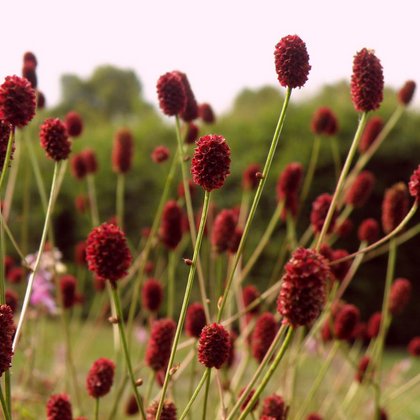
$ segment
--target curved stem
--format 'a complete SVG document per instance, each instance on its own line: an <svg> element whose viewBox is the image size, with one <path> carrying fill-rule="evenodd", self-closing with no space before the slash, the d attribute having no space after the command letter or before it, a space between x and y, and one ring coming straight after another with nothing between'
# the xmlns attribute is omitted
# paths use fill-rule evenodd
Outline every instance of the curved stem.
<svg viewBox="0 0 420 420"><path fill-rule="evenodd" d="M343 188L346 177L350 169L351 163L356 152L359 141L367 120L367 112L363 112L361 116L358 125L354 138L342 170L338 181L336 187L328 212L320 234L316 246L316 250L320 250L319 249L323 242L330 226L337 204Z"/></svg>
<svg viewBox="0 0 420 420"><path fill-rule="evenodd" d="M222 298L217 317L217 322L220 322L225 307L236 269L243 251L246 240L262 194L271 166L277 146L284 123L287 109L292 90L287 88L283 105L270 147L266 160L262 174L262 178L260 181L254 197L248 217L246 222L241 240L237 250L227 282L224 294Z"/></svg>
<svg viewBox="0 0 420 420"><path fill-rule="evenodd" d="M164 383L162 388L162 392L156 417L157 420L160 418L166 393L170 378L170 372L172 368L177 348L183 327L194 280L197 265L197 261L201 246L207 219L208 212L211 193L205 190L205 193L203 207L200 224L197 237L197 241L195 246L192 260L192 264L190 267L185 293L179 318L168 364L166 371Z"/></svg>
<svg viewBox="0 0 420 420"><path fill-rule="evenodd" d="M210 374L211 370L210 369L206 369L202 377L195 390L188 403L180 417L179 420L183 420L186 417L190 410L200 391L202 387L207 380L207 377L211 375ZM156 416L156 420L160 417Z"/></svg>
<svg viewBox="0 0 420 420"><path fill-rule="evenodd" d="M310 189L313 180L316 167L318 159L320 147L320 136L315 136L309 163L304 182L300 199L300 203L304 203L306 199Z"/></svg>

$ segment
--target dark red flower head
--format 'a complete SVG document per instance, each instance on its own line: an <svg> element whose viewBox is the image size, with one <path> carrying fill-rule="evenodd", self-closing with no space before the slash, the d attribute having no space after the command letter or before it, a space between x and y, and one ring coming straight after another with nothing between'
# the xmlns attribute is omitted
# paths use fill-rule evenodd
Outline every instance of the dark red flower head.
<svg viewBox="0 0 420 420"><path fill-rule="evenodd" d="M179 205L173 200L169 200L165 205L163 211L161 224L160 231L160 238L167 248L172 249L172 250L176 248L181 240L183 232L182 227L182 223L183 213Z"/></svg>
<svg viewBox="0 0 420 420"><path fill-rule="evenodd" d="M412 292L412 288L411 283L408 279L404 278L397 278L392 285L389 298L389 310L392 315L398 315L402 313L409 302L411 297Z"/></svg>
<svg viewBox="0 0 420 420"><path fill-rule="evenodd" d="M18 294L14 291L10 289L6 289L5 294L5 302L11 309L14 314L16 310L18 303Z"/></svg>
<svg viewBox="0 0 420 420"><path fill-rule="evenodd" d="M24 127L32 120L35 114L36 106L36 94L29 81L25 78L22 78L14 75L12 76L7 76L4 83L0 87L0 120L3 120L15 127Z"/></svg>
<svg viewBox="0 0 420 420"><path fill-rule="evenodd" d="M255 393L255 389L251 389L247 395L245 399L240 408L241 411L244 411L247 407ZM255 410L257 408L259 401L259 399L257 399L253 405L250 410L251 412ZM240 390L239 397L241 397L241 396L245 390L245 388L244 388Z"/></svg>
<svg viewBox="0 0 420 420"><path fill-rule="evenodd" d="M188 336L192 337L199 338L202 330L206 324L206 318L204 310L203 305L199 303L192 303L188 308L186 315L185 325L185 329Z"/></svg>
<svg viewBox="0 0 420 420"><path fill-rule="evenodd" d="M416 88L416 84L414 81L410 80L406 81L402 88L399 91L397 96L400 103L401 104L405 106L409 105L414 95L415 90Z"/></svg>
<svg viewBox="0 0 420 420"><path fill-rule="evenodd" d="M91 149L86 149L81 152L81 154L84 158L87 174L92 174L97 172L98 168L98 166L95 152Z"/></svg>
<svg viewBox="0 0 420 420"><path fill-rule="evenodd" d="M420 202L420 164L411 176L408 186L409 186L409 191L410 195L414 197L417 202Z"/></svg>
<svg viewBox="0 0 420 420"><path fill-rule="evenodd" d="M201 137L196 143L197 145L194 151L191 167L191 172L193 176L193 181L204 188L208 192L222 187L226 178L230 173L230 149L224 137L220 135L211 134Z"/></svg>
<svg viewBox="0 0 420 420"><path fill-rule="evenodd" d="M356 373L356 380L361 383L364 381L367 372L369 367L369 369L371 374L372 374L371 360L369 356L363 356L360 360L358 365L358 369Z"/></svg>
<svg viewBox="0 0 420 420"><path fill-rule="evenodd" d="M377 116L373 116L368 122L363 132L358 146L360 153L365 153L371 146L376 140L378 136L384 127L384 123L381 117Z"/></svg>
<svg viewBox="0 0 420 420"><path fill-rule="evenodd" d="M360 225L358 231L358 237L360 241L365 241L369 243L372 243L377 241L379 236L379 230L380 230L378 222L374 219L372 218L368 218L370 219L365 219Z"/></svg>
<svg viewBox="0 0 420 420"><path fill-rule="evenodd" d="M383 94L384 82L382 65L372 50L364 48L355 55L353 63L353 71L351 79L351 94L354 107L357 111L366 112L378 109L383 99Z"/></svg>
<svg viewBox="0 0 420 420"><path fill-rule="evenodd" d="M287 165L281 173L278 179L276 188L277 192L277 197L279 201L283 199L288 196L294 195L298 193L302 181L303 175L303 167L300 163L292 162Z"/></svg>
<svg viewBox="0 0 420 420"><path fill-rule="evenodd" d="M51 396L47 403L46 409L47 413L47 420L73 420L72 412L72 408L70 400L67 394L56 394Z"/></svg>
<svg viewBox="0 0 420 420"><path fill-rule="evenodd" d="M387 234L389 233L397 227L408 213L408 207L409 203L408 199L407 186L403 183L398 183L386 190L382 205L382 223L383 231Z"/></svg>
<svg viewBox="0 0 420 420"><path fill-rule="evenodd" d="M408 345L408 351L411 355L415 357L419 357L420 355L420 337L418 336L413 338L412 338Z"/></svg>
<svg viewBox="0 0 420 420"><path fill-rule="evenodd" d="M13 319L13 312L10 306L6 304L2 304L4 305L0 305L0 377L10 368L13 354L12 345L15 331L15 327Z"/></svg>
<svg viewBox="0 0 420 420"><path fill-rule="evenodd" d="M143 305L148 311L153 312L157 312L161 305L163 298L163 289L162 285L158 280L153 278L148 278L143 285L142 292L142 301Z"/></svg>
<svg viewBox="0 0 420 420"><path fill-rule="evenodd" d="M145 356L146 364L156 372L162 369L166 369L169 360L173 338L175 334L176 326L175 322L170 319L161 319L154 322L151 329L151 334L148 343Z"/></svg>
<svg viewBox="0 0 420 420"><path fill-rule="evenodd" d="M170 152L168 148L164 146L158 146L152 151L151 156L152 160L156 163L162 163L166 161L169 157L170 156Z"/></svg>
<svg viewBox="0 0 420 420"><path fill-rule="evenodd" d="M266 354L278 330L278 326L273 314L269 312L265 312L260 315L256 322L251 341L252 345L252 354L255 359L259 362L261 362Z"/></svg>
<svg viewBox="0 0 420 420"><path fill-rule="evenodd" d="M323 420L323 417L321 416L317 413L311 413L307 416L306 420Z"/></svg>
<svg viewBox="0 0 420 420"><path fill-rule="evenodd" d="M177 410L175 404L171 401L165 399L163 406L160 418L162 420L177 420ZM158 409L159 401L155 401L146 409L146 420L156 420L156 416Z"/></svg>
<svg viewBox="0 0 420 420"><path fill-rule="evenodd" d="M231 343L228 331L220 324L213 323L204 327L201 332L198 347L198 361L208 368L213 368L220 369L228 357Z"/></svg>
<svg viewBox="0 0 420 420"><path fill-rule="evenodd" d="M127 173L131 169L133 156L134 152L134 139L132 134L130 130L124 128L117 131L114 138L114 143L112 153L112 163L113 171L117 173Z"/></svg>
<svg viewBox="0 0 420 420"><path fill-rule="evenodd" d="M99 398L104 396L108 394L113 384L115 368L115 364L110 360L106 358L100 358L94 362L89 371L86 380L86 387L89 395L94 398Z"/></svg>
<svg viewBox="0 0 420 420"><path fill-rule="evenodd" d="M298 248L292 255L291 259L285 266L285 273L282 280L282 286L277 303L277 308L279 312L291 326L309 325L319 316L325 304L327 279L331 276L328 261L320 254L312 249Z"/></svg>
<svg viewBox="0 0 420 420"><path fill-rule="evenodd" d="M335 227L335 233L341 238L345 238L349 236L349 235L352 231L354 226L352 221L349 219L344 219L339 225Z"/></svg>
<svg viewBox="0 0 420 420"><path fill-rule="evenodd" d="M46 99L44 94L38 90L37 93L36 105L37 109L41 110L45 108L46 104Z"/></svg>
<svg viewBox="0 0 420 420"><path fill-rule="evenodd" d="M355 179L353 183L349 189L345 197L345 203L354 207L355 208L360 208L364 206L372 192L375 182L375 177L371 171L365 170L360 173Z"/></svg>
<svg viewBox="0 0 420 420"><path fill-rule="evenodd" d="M187 128L184 139L185 143L190 144L195 143L198 137L199 133L199 127L195 124L191 122L189 122L187 126Z"/></svg>
<svg viewBox="0 0 420 420"><path fill-rule="evenodd" d="M187 96L183 80L178 72L175 71L169 72L163 75L158 79L157 86L157 90L159 105L164 114L168 116L172 116L177 115L184 111L187 103Z"/></svg>
<svg viewBox="0 0 420 420"><path fill-rule="evenodd" d="M192 121L198 117L198 106L193 92L186 74L179 71L174 71L179 76L184 87L186 98L186 104L184 108L180 112L180 116L183 121L188 122Z"/></svg>
<svg viewBox="0 0 420 420"><path fill-rule="evenodd" d="M309 63L309 56L307 52L306 45L297 35L288 35L280 40L280 42L276 45L274 54L275 58L275 66L278 80L283 87L295 88L303 86L307 80L311 67Z"/></svg>
<svg viewBox="0 0 420 420"><path fill-rule="evenodd" d="M330 108L326 107L321 107L316 110L313 116L311 123L311 129L314 134L319 135L331 136L335 135L338 129L338 125L337 118Z"/></svg>
<svg viewBox="0 0 420 420"><path fill-rule="evenodd" d="M339 282L343 281L349 270L351 265L351 260L347 260L332 265L330 267L333 278ZM330 261L335 261L347 257L349 254L347 250L343 249L338 249L334 250L331 250Z"/></svg>
<svg viewBox="0 0 420 420"><path fill-rule="evenodd" d="M69 111L65 117L64 122L69 136L74 138L80 136L83 130L83 121L81 117L78 113L74 111Z"/></svg>
<svg viewBox="0 0 420 420"><path fill-rule="evenodd" d="M19 284L22 280L25 274L25 270L21 267L16 267L18 266L10 268L11 269L7 272L7 276L6 277L9 282L13 284Z"/></svg>
<svg viewBox="0 0 420 420"><path fill-rule="evenodd" d="M287 408L283 399L280 395L276 394L272 394L264 399L262 405L262 412L261 414L272 418L276 420L285 420L286 418Z"/></svg>
<svg viewBox="0 0 420 420"><path fill-rule="evenodd" d="M346 304L340 310L335 318L334 325L334 334L337 339L342 340L348 340L352 338L354 334L355 329L360 320L360 313L359 309L355 306L350 304Z"/></svg>
<svg viewBox="0 0 420 420"><path fill-rule="evenodd" d="M34 68L36 68L38 63L36 58L35 54L29 51L27 52L25 52L23 58L23 64L27 66L31 66Z"/></svg>
<svg viewBox="0 0 420 420"><path fill-rule="evenodd" d="M105 223L93 229L88 236L86 243L86 256L89 270L94 272L98 276L114 282L122 278L127 274L127 270L131 263L131 254L126 241L125 234L115 225L108 223Z"/></svg>
<svg viewBox="0 0 420 420"><path fill-rule="evenodd" d="M234 210L228 209L223 209L217 216L214 222L213 228L211 234L211 243L216 252L220 254L228 250L229 248L230 242L233 238L237 222L237 218L236 214Z"/></svg>
<svg viewBox="0 0 420 420"><path fill-rule="evenodd" d="M60 277L60 287L62 303L64 309L70 308L74 306L76 302L76 287L77 281L75 277L71 275L67 274Z"/></svg>
<svg viewBox="0 0 420 420"><path fill-rule="evenodd" d="M71 151L71 144L68 138L68 134L64 124L57 118L47 118L41 126L40 131L40 142L42 147L46 153L47 157L57 162L61 160L67 159Z"/></svg>
<svg viewBox="0 0 420 420"><path fill-rule="evenodd" d="M248 285L243 288L242 295L243 303L245 308L247 307L257 299L260 295L260 293L257 288L253 285ZM252 314L257 314L259 311L259 304L250 309L249 313Z"/></svg>
<svg viewBox="0 0 420 420"><path fill-rule="evenodd" d="M72 175L77 179L81 180L84 179L87 174L87 170L86 163L83 153L77 153L72 156L70 163L71 163L70 167Z"/></svg>
<svg viewBox="0 0 420 420"><path fill-rule="evenodd" d="M215 115L212 108L210 104L206 103L199 104L198 111L199 116L205 123L209 124L213 124L215 121Z"/></svg>
<svg viewBox="0 0 420 420"><path fill-rule="evenodd" d="M329 193L325 193L318 196L312 205L312 210L310 216L310 218L313 230L317 233L321 232L323 226L330 206L332 201L332 197ZM335 210L328 229L327 233L331 233L334 229L337 216L337 211Z"/></svg>
<svg viewBox="0 0 420 420"><path fill-rule="evenodd" d="M10 134L11 132L11 126L7 123L1 120L0 121L0 173L3 169L3 168L6 157ZM12 147L12 153L9 159L13 159L14 144Z"/></svg>
<svg viewBox="0 0 420 420"><path fill-rule="evenodd" d="M131 394L126 404L125 409L125 414L128 416L132 416L138 413L139 411L139 409L136 398L134 394Z"/></svg>
<svg viewBox="0 0 420 420"><path fill-rule="evenodd" d="M381 312L374 312L369 319L367 327L367 334L370 339L375 338L377 337L379 333L382 320L382 316Z"/></svg>
<svg viewBox="0 0 420 420"><path fill-rule="evenodd" d="M36 89L38 84L36 72L36 68L31 65L25 65L25 63L22 69L22 77L28 80L30 84L33 89Z"/></svg>
<svg viewBox="0 0 420 420"><path fill-rule="evenodd" d="M259 164L250 164L243 173L242 181L242 185L245 190L255 190L258 186L260 180L257 176L257 175L261 170L261 168Z"/></svg>

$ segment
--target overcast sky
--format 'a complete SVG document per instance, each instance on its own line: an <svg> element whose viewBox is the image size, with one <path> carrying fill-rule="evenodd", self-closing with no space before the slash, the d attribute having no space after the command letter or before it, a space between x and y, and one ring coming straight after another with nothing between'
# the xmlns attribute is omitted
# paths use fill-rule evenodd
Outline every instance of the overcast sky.
<svg viewBox="0 0 420 420"><path fill-rule="evenodd" d="M49 104L57 103L60 95L60 76L64 73L74 73L87 78L97 65L108 64L134 69L142 81L146 98L156 104L155 86L158 77L167 71L177 69L186 72L199 102L209 102L219 111L227 109L237 92L244 87L255 87L267 84L277 85L273 56L274 46L284 35L297 34L306 42L312 68L307 85L297 95L313 94L322 84L350 78L353 55L363 47L373 48L383 64L386 84L398 88L408 79L416 80L420 73L420 26L419 21L420 3L416 0L387 1L363 0L342 1L338 0L281 1L267 0L194 0L147 1L135 0L22 0L3 0L1 8L2 15L0 29L1 41L0 79L9 74L20 74L23 52L30 50L38 57L38 78L40 90L44 92Z"/></svg>

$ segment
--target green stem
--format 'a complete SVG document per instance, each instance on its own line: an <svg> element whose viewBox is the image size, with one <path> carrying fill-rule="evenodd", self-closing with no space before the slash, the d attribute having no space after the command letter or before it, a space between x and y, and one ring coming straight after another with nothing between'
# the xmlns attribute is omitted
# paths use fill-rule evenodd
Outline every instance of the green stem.
<svg viewBox="0 0 420 420"><path fill-rule="evenodd" d="M333 157L335 172L337 182L338 181L340 173L341 168L341 164L340 155L338 147L337 140L335 136L330 137L330 144Z"/></svg>
<svg viewBox="0 0 420 420"><path fill-rule="evenodd" d="M3 393L1 386L0 387L0 401L3 411L5 419L6 420L11 420L10 414L8 410L7 406Z"/></svg>
<svg viewBox="0 0 420 420"><path fill-rule="evenodd" d="M36 260L34 264L33 270L29 277L20 316L16 330L13 343L13 350L15 353L17 343L19 339L29 304L30 298L35 277L39 267L41 260L47 236L50 221L53 210L53 205L55 194L56 185L57 177L59 166L59 162L55 162L52 183L50 192L50 196L46 212L45 220L40 243L38 251Z"/></svg>
<svg viewBox="0 0 420 420"><path fill-rule="evenodd" d="M211 373L211 368L207 368L207 369L209 372L207 375L205 390L204 400L203 407L203 411L202 420L206 420L207 406L209 392Z"/></svg>
<svg viewBox="0 0 420 420"><path fill-rule="evenodd" d="M149 404L150 399L153 388L154 379L155 373L152 369L149 375L147 387L145 397L145 404Z"/></svg>
<svg viewBox="0 0 420 420"><path fill-rule="evenodd" d="M99 420L99 406L100 398L96 398L95 401L95 420Z"/></svg>
<svg viewBox="0 0 420 420"><path fill-rule="evenodd" d="M351 146L342 170L338 181L336 187L328 212L316 245L316 250L320 250L319 249L323 242L330 226L337 204L337 203L342 191L346 177L350 169L351 163L356 152L359 141L367 120L367 112L363 112L359 121L357 129Z"/></svg>
<svg viewBox="0 0 420 420"><path fill-rule="evenodd" d="M320 147L320 136L315 136L309 163L304 182L300 199L300 203L304 203L307 197L313 180L316 167L318 159Z"/></svg>
<svg viewBox="0 0 420 420"><path fill-rule="evenodd" d="M171 374L171 372L177 348L183 327L194 280L197 265L197 261L201 246L207 219L208 212L211 193L205 190L205 193L203 207L200 223L197 239L190 268L185 292L181 310L179 317L174 339L168 364L166 371L164 383L162 388L162 392L157 413L155 418L159 419L161 414L165 397Z"/></svg>
<svg viewBox="0 0 420 420"><path fill-rule="evenodd" d="M189 390L188 395L192 395L193 393L194 382L196 373L196 360L193 360L192 361L190 365L191 368L190 373ZM193 358L195 359L195 357Z"/></svg>
<svg viewBox="0 0 420 420"><path fill-rule="evenodd" d="M123 230L124 230L124 199L125 181L125 177L123 173L119 173L117 176L116 199L116 211L117 223L119 227Z"/></svg>
<svg viewBox="0 0 420 420"><path fill-rule="evenodd" d="M186 417L190 410L200 391L202 387L207 380L207 378L210 374L210 369L206 369L202 377L195 390L188 403L180 417L179 420L183 420ZM159 419L158 415L156 415L156 419Z"/></svg>
<svg viewBox="0 0 420 420"><path fill-rule="evenodd" d="M6 151L6 153L3 165L0 177L0 191L1 191L5 177L9 167L11 155L13 148L14 139L15 131L13 127L12 129L9 136L8 143Z"/></svg>
<svg viewBox="0 0 420 420"><path fill-rule="evenodd" d="M253 396L239 418L239 420L244 420L253 407L269 381L274 373L280 362L291 341L292 335L293 337L294 328L289 326L285 339L275 359L267 371L260 384L253 395Z"/></svg>
<svg viewBox="0 0 420 420"><path fill-rule="evenodd" d="M88 193L89 201L89 206L91 214L91 218L92 226L95 227L99 225L100 221L98 210L96 195L95 181L94 176L93 174L88 174L86 178L87 180Z"/></svg>
<svg viewBox="0 0 420 420"><path fill-rule="evenodd" d="M123 314L119 297L117 289L117 285L111 285L112 295L116 310L118 320L118 324L121 340L123 347L124 355L127 367L128 373L132 387L141 415L144 420L146 419L143 403L137 388L136 381L133 370L126 337L124 325L124 321Z"/></svg>
<svg viewBox="0 0 420 420"><path fill-rule="evenodd" d="M177 259L177 255L176 251L169 251L168 277L167 306L167 314L168 318L173 319L174 312L175 292L175 271Z"/></svg>
<svg viewBox="0 0 420 420"><path fill-rule="evenodd" d="M245 243L262 194L271 166L277 146L284 123L287 109L292 90L287 88L283 105L270 147L266 160L262 174L262 178L260 181L253 200L251 207L244 229L238 249L233 262L219 309L217 319L217 323L221 320L235 273L237 267L244 248Z"/></svg>

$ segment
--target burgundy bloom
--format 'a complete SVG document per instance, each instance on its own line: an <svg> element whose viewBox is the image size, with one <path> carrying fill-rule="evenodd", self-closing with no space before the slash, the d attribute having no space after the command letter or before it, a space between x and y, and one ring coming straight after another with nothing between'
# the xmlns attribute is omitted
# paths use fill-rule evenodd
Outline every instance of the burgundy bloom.
<svg viewBox="0 0 420 420"><path fill-rule="evenodd" d="M321 232L323 226L330 206L332 201L332 195L325 193L318 196L312 205L312 210L310 216L310 218L313 230L317 233ZM334 229L337 216L337 211L335 210L328 229L327 233L331 233Z"/></svg>
<svg viewBox="0 0 420 420"><path fill-rule="evenodd" d="M208 368L213 368L220 369L221 367L228 358L230 345L231 345L230 338L228 331L220 324L213 323L204 327L201 332L198 345L198 361Z"/></svg>
<svg viewBox="0 0 420 420"><path fill-rule="evenodd" d="M302 181L303 175L303 167L300 163L292 162L287 165L281 173L277 182L277 188L276 186L277 196L279 201L287 197L298 193Z"/></svg>
<svg viewBox="0 0 420 420"><path fill-rule="evenodd" d="M117 131L114 138L114 143L112 153L112 167L114 172L123 174L128 172L131 168L134 151L134 139L132 134L130 130L124 128Z"/></svg>
<svg viewBox="0 0 420 420"><path fill-rule="evenodd" d="M183 181L181 181L178 186L178 196L182 198L185 197L185 190ZM193 196L194 196L196 189L196 185L190 180L188 180L188 185L191 198Z"/></svg>
<svg viewBox="0 0 420 420"><path fill-rule="evenodd" d="M160 238L167 248L174 250L178 245L182 238L183 231L182 228L182 222L183 214L181 209L175 200L169 200L165 205L163 211L161 224L160 231Z"/></svg>
<svg viewBox="0 0 420 420"><path fill-rule="evenodd" d="M276 420L285 420L286 418L287 408L283 399L280 395L276 394L272 394L264 399L262 405L263 405L262 410L262 415L270 417Z"/></svg>
<svg viewBox="0 0 420 420"><path fill-rule="evenodd" d="M46 104L46 99L44 94L38 90L37 93L36 105L37 109L41 110L45 108Z"/></svg>
<svg viewBox="0 0 420 420"><path fill-rule="evenodd" d="M56 394L51 396L47 403L46 409L47 413L47 420L73 420L72 412L72 408L70 400L67 394Z"/></svg>
<svg viewBox="0 0 420 420"><path fill-rule="evenodd" d="M364 241L369 242L367 243L372 243L377 241L379 236L379 226L378 222L374 219L372 218L368 218L370 219L365 219L360 225L358 231L358 237L361 242Z"/></svg>
<svg viewBox="0 0 420 420"><path fill-rule="evenodd" d="M370 357L366 356L363 356L360 360L358 365L358 369L356 373L356 380L361 384L364 380L368 369L372 370L371 366L371 361Z"/></svg>
<svg viewBox="0 0 420 420"><path fill-rule="evenodd" d="M237 217L234 211L230 209L223 209L217 216L214 222L213 228L211 234L211 242L213 247L219 254L224 252L229 249L230 242L234 234L237 222Z"/></svg>
<svg viewBox="0 0 420 420"><path fill-rule="evenodd" d="M199 116L202 120L203 121L208 124L213 124L215 121L215 115L211 106L207 103L203 103L199 105L198 110L198 114Z"/></svg>
<svg viewBox="0 0 420 420"><path fill-rule="evenodd" d="M285 266L285 273L283 276L282 287L280 291L277 303L277 308L279 312L291 326L309 325L318 317L324 307L326 296L326 287L327 279L331 276L328 262L322 255L312 249L298 248L292 255L291 259Z"/></svg>
<svg viewBox="0 0 420 420"><path fill-rule="evenodd" d="M230 368L233 364L235 360L235 343L237 336L233 331L229 331L229 336L230 344L228 354L226 361L223 366L223 367L228 368Z"/></svg>
<svg viewBox="0 0 420 420"><path fill-rule="evenodd" d="M174 71L179 76L184 87L186 98L186 104L184 108L180 111L180 115L181 119L185 122L190 122L198 117L198 106L193 92L186 74L179 71Z"/></svg>
<svg viewBox="0 0 420 420"><path fill-rule="evenodd" d="M351 265L351 260L347 260L332 265L330 266L331 272L334 278L339 282L343 281L346 276ZM344 249L338 249L336 250L331 250L330 261L335 261L346 257L350 254Z"/></svg>
<svg viewBox="0 0 420 420"><path fill-rule="evenodd" d="M197 145L194 151L191 167L191 172L193 176L193 181L204 188L208 192L222 187L226 178L230 173L230 149L224 137L220 135L211 134L201 137L196 143Z"/></svg>
<svg viewBox="0 0 420 420"><path fill-rule="evenodd" d="M139 409L136 398L134 394L132 394L129 398L126 404L125 409L125 414L128 416L132 416L138 413L139 411Z"/></svg>
<svg viewBox="0 0 420 420"><path fill-rule="evenodd" d="M57 162L61 160L67 159L71 151L71 144L68 138L68 134L65 125L57 118L47 118L41 126L40 131L40 142L42 147L46 153L47 157Z"/></svg>
<svg viewBox="0 0 420 420"><path fill-rule="evenodd" d="M86 242L84 241L80 241L75 245L74 252L74 260L75 264L82 266L83 266L87 265L86 256Z"/></svg>
<svg viewBox="0 0 420 420"><path fill-rule="evenodd" d="M162 420L177 420L177 410L175 404L171 401L165 399L163 406L160 418ZM155 401L146 409L146 420L156 420L156 416L158 409L159 401Z"/></svg>
<svg viewBox="0 0 420 420"><path fill-rule="evenodd" d="M0 87L0 120L3 120L15 127L24 127L32 120L35 114L36 104L36 94L30 83L27 79L15 75L11 76L7 76L4 83Z"/></svg>
<svg viewBox="0 0 420 420"><path fill-rule="evenodd" d="M247 407L255 393L255 389L251 389L247 395L245 399L240 408L241 411L244 411ZM251 412L255 410L257 408L259 401L259 399L257 399L250 410ZM245 388L244 388L240 391L239 396L239 397L242 395L245 390Z"/></svg>
<svg viewBox="0 0 420 420"><path fill-rule="evenodd" d="M25 63L22 69L22 77L26 79L30 82L31 88L36 89L38 84L37 79L36 71L34 67L31 65L25 65Z"/></svg>
<svg viewBox="0 0 420 420"><path fill-rule="evenodd" d="M16 310L18 303L18 294L14 291L10 289L6 289L5 294L5 302L11 309L14 314Z"/></svg>
<svg viewBox="0 0 420 420"><path fill-rule="evenodd" d="M389 310L392 315L398 315L402 313L409 302L411 297L412 289L411 283L408 279L404 278L397 278L392 285L389 298Z"/></svg>
<svg viewBox="0 0 420 420"><path fill-rule="evenodd" d="M288 35L280 40L280 42L276 45L274 54L275 58L275 66L278 80L282 86L291 88L302 87L307 80L311 67L309 63L309 56L307 52L306 45L297 35Z"/></svg>
<svg viewBox="0 0 420 420"><path fill-rule="evenodd" d="M11 131L11 126L7 123L1 120L0 121L0 173L3 169L6 157L9 140L10 135ZM12 153L9 159L13 159L14 143L12 146Z"/></svg>
<svg viewBox="0 0 420 420"><path fill-rule="evenodd" d="M143 305L148 311L153 312L157 312L161 305L163 298L163 288L160 282L153 278L149 278L151 279L146 280L143 286L142 291L142 301Z"/></svg>
<svg viewBox="0 0 420 420"><path fill-rule="evenodd" d="M105 396L110 390L113 384L114 375L115 369L115 364L110 360L106 358L100 358L94 362L89 371L86 380L86 387L89 395L94 398L99 398Z"/></svg>
<svg viewBox="0 0 420 420"><path fill-rule="evenodd" d="M195 124L191 122L189 122L187 126L187 130L184 139L185 143L190 144L195 143L198 137L199 133L199 127Z"/></svg>
<svg viewBox="0 0 420 420"><path fill-rule="evenodd" d="M187 102L187 96L183 80L178 72L175 71L166 73L159 78L157 84L157 90L159 105L164 114L168 116L173 116L181 113L185 109Z"/></svg>
<svg viewBox="0 0 420 420"><path fill-rule="evenodd" d="M98 166L95 152L91 149L86 149L81 152L81 154L84 158L87 174L92 174L97 172L98 168Z"/></svg>
<svg viewBox="0 0 420 420"><path fill-rule="evenodd" d="M386 190L382 205L382 223L383 231L387 234L394 230L402 221L408 212L408 204L409 206L407 188L404 183L398 183Z"/></svg>
<svg viewBox="0 0 420 420"><path fill-rule="evenodd" d="M323 417L316 413L311 413L307 416L306 420L323 420Z"/></svg>
<svg viewBox="0 0 420 420"><path fill-rule="evenodd" d="M235 254L238 250L243 234L243 229L239 227L236 227L232 237L229 243L229 247L228 251L233 254Z"/></svg>
<svg viewBox="0 0 420 420"><path fill-rule="evenodd" d="M192 303L187 310L185 324L185 329L188 336L192 337L199 338L202 330L206 324L206 318L204 310L203 305L199 303Z"/></svg>
<svg viewBox="0 0 420 420"><path fill-rule="evenodd" d="M365 153L371 146L376 140L378 136L384 127L384 123L381 117L375 116L368 121L366 126L363 132L358 146L360 153Z"/></svg>
<svg viewBox="0 0 420 420"><path fill-rule="evenodd" d="M145 355L146 364L156 372L162 369L166 369L170 355L172 343L175 333L176 325L174 321L170 319L161 319L154 322L151 329L151 332L146 351L146 357Z"/></svg>
<svg viewBox="0 0 420 420"><path fill-rule="evenodd" d="M86 162L83 153L77 153L79 154L74 154L70 162L70 167L72 175L77 179L82 180L87 175L87 171Z"/></svg>
<svg viewBox="0 0 420 420"><path fill-rule="evenodd" d="M419 202L420 200L420 164L415 171L413 173L410 178L409 185L408 183L409 189L409 191L410 195L414 197L417 202Z"/></svg>
<svg viewBox="0 0 420 420"><path fill-rule="evenodd" d="M416 88L416 84L414 81L410 80L406 81L402 88L399 91L397 95L400 104L405 106L409 105L413 97Z"/></svg>
<svg viewBox="0 0 420 420"><path fill-rule="evenodd" d="M243 303L245 308L252 304L255 300L259 298L260 294L260 293L257 288L253 285L248 285L243 288L242 295ZM257 314L259 311L259 304L250 309L249 312L251 314Z"/></svg>
<svg viewBox="0 0 420 420"><path fill-rule="evenodd" d="M354 226L353 223L350 219L344 219L339 225L335 227L335 232L340 238L344 238L348 236L352 231Z"/></svg>
<svg viewBox="0 0 420 420"><path fill-rule="evenodd" d="M156 163L162 163L166 161L169 157L170 156L170 152L168 148L164 146L158 146L152 151L151 156L152 160Z"/></svg>
<svg viewBox="0 0 420 420"><path fill-rule="evenodd" d="M257 173L261 172L261 168L259 164L250 164L246 169L243 174L242 181L242 185L245 190L255 190L258 186L260 180L257 177Z"/></svg>
<svg viewBox="0 0 420 420"><path fill-rule="evenodd" d="M313 116L311 123L311 129L314 134L319 135L331 136L335 135L338 129L338 125L337 118L330 108L324 107L319 107L316 111Z"/></svg>
<svg viewBox="0 0 420 420"><path fill-rule="evenodd" d="M70 111L65 117L64 122L69 136L74 138L80 136L83 130L83 121L81 117L78 113L74 111Z"/></svg>
<svg viewBox="0 0 420 420"><path fill-rule="evenodd" d="M278 326L273 314L266 312L260 315L256 322L251 341L252 345L252 353L254 357L258 362L262 361L276 335L278 328Z"/></svg>
<svg viewBox="0 0 420 420"><path fill-rule="evenodd" d="M0 305L0 378L3 374L3 373L9 369L11 365L13 353L12 347L14 334L15 332L15 327L13 319L13 312L11 307L6 304L2 304L4 305Z"/></svg>
<svg viewBox="0 0 420 420"><path fill-rule="evenodd" d="M36 58L35 54L29 51L24 53L23 60L24 65L29 66L33 66L31 67L36 68L38 63Z"/></svg>
<svg viewBox="0 0 420 420"><path fill-rule="evenodd" d="M127 274L127 270L131 263L131 254L126 241L125 234L115 225L108 223L105 223L93 229L89 235L86 242L86 256L89 270L94 272L98 276L114 282L122 278Z"/></svg>
<svg viewBox="0 0 420 420"><path fill-rule="evenodd" d="M364 206L372 192L375 182L375 176L370 171L366 170L360 173L355 179L353 183L349 189L345 197L345 203L354 207L355 208L360 208Z"/></svg>
<svg viewBox="0 0 420 420"><path fill-rule="evenodd" d="M383 99L383 93L384 83L382 66L379 59L375 55L373 51L365 48L356 54L353 63L353 73L351 79L351 95L354 107L357 111L366 112L378 109Z"/></svg>
<svg viewBox="0 0 420 420"><path fill-rule="evenodd" d="M7 272L6 279L7 277L8 282L9 282L13 284L19 284L22 280L25 274L25 270L21 267L11 267Z"/></svg>
<svg viewBox="0 0 420 420"><path fill-rule="evenodd" d="M408 345L408 351L411 355L415 357L419 357L420 355L420 337L418 336L413 338L412 338Z"/></svg>
<svg viewBox="0 0 420 420"><path fill-rule="evenodd" d="M367 329L367 334L370 339L376 338L379 334L382 320L382 316L381 312L376 312L371 315L371 316L368 322Z"/></svg>
<svg viewBox="0 0 420 420"><path fill-rule="evenodd" d="M335 319L334 324L334 334L337 339L342 340L348 340L352 338L356 327L359 322L360 318L360 314L359 310L356 306L349 304L345 304L342 308L338 313Z"/></svg>
<svg viewBox="0 0 420 420"><path fill-rule="evenodd" d="M60 279L60 287L62 303L64 309L68 309L74 306L76 302L76 287L77 281L75 277L71 275L67 274L68 275L63 275Z"/></svg>

